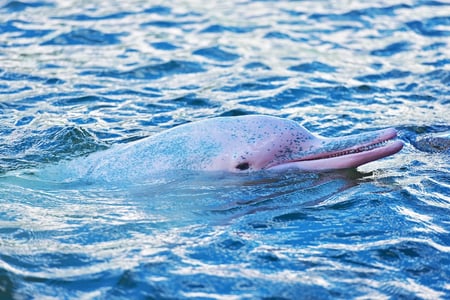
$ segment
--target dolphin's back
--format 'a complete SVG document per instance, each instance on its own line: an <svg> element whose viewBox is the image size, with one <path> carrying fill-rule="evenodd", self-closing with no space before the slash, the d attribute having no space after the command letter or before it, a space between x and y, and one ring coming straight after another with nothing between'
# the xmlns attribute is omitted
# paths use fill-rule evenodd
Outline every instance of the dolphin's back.
<svg viewBox="0 0 450 300"><path fill-rule="evenodd" d="M126 181L144 180L156 172L168 170L200 170L206 168L210 158L215 156L221 150L211 137L199 139L195 132L195 128L186 125L177 127L131 143L115 145L106 150L97 152L84 157L80 157L70 161L63 162L45 169L43 174L50 179L68 181L83 180L95 182L100 181Z"/></svg>

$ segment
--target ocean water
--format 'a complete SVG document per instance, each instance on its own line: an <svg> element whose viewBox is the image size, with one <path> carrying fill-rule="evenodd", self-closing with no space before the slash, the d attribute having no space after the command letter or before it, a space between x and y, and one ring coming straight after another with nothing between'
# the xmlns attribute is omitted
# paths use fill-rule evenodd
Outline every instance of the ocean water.
<svg viewBox="0 0 450 300"><path fill-rule="evenodd" d="M443 0L311 1L187 1L13 0L0 3L0 299L419 299L450 299L450 2ZM265 113L295 120L313 132L325 136L339 136L395 126L406 146L397 155L350 170L316 173L203 174L182 171L131 184L87 184L43 181L32 176L34 170L148 136L177 125L210 117Z"/></svg>

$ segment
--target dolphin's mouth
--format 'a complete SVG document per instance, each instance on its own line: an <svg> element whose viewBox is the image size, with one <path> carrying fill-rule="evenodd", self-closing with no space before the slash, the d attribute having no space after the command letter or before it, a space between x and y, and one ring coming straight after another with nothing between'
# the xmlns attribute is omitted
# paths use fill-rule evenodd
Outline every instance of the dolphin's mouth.
<svg viewBox="0 0 450 300"><path fill-rule="evenodd" d="M320 156L314 158L304 159L303 159L299 161L313 160L322 159L326 159L349 155L354 154L365 152L380 148L388 147L393 143L395 142L394 139L386 139L376 143L364 145L357 148L352 148L341 151L326 155Z"/></svg>
<svg viewBox="0 0 450 300"><path fill-rule="evenodd" d="M289 169L287 168L315 171L313 170L327 170L351 168L357 167L364 164L396 153L401 150L403 146L403 142L396 140L397 134L395 129L390 128L385 130L374 132L369 135L357 135L340 138L325 139L322 146L314 149L313 153L302 157L298 159L282 162L268 167L268 169Z"/></svg>

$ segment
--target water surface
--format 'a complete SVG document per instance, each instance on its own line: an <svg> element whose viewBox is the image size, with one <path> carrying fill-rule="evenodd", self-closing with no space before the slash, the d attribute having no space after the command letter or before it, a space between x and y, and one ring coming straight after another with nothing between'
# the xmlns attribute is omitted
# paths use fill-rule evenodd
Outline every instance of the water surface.
<svg viewBox="0 0 450 300"><path fill-rule="evenodd" d="M444 1L161 1L3 1L0 5L0 299L105 299L134 298L277 299L396 298L447 299L450 293L450 210L450 108L450 5ZM397 155L351 170L327 173L261 173L249 175L204 174L192 172L173 172L147 181L123 185L47 182L32 175L35 169L152 135L179 124L212 117L247 114L267 114L294 119L316 134L336 136L395 126L406 147Z"/></svg>

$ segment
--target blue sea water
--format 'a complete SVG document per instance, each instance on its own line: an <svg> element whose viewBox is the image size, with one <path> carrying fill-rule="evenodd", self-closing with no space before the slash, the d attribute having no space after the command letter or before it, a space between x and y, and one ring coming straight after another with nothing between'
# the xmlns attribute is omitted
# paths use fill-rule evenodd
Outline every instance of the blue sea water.
<svg viewBox="0 0 450 300"><path fill-rule="evenodd" d="M12 0L0 2L0 299L434 299L450 299L450 2L442 0L310 1L188 1ZM401 152L388 158L342 172L231 175L177 172L148 181L125 185L46 183L31 176L32 170L145 137L180 124L210 117L264 113L296 120L314 133L326 136L339 136L395 126L405 146Z"/></svg>

